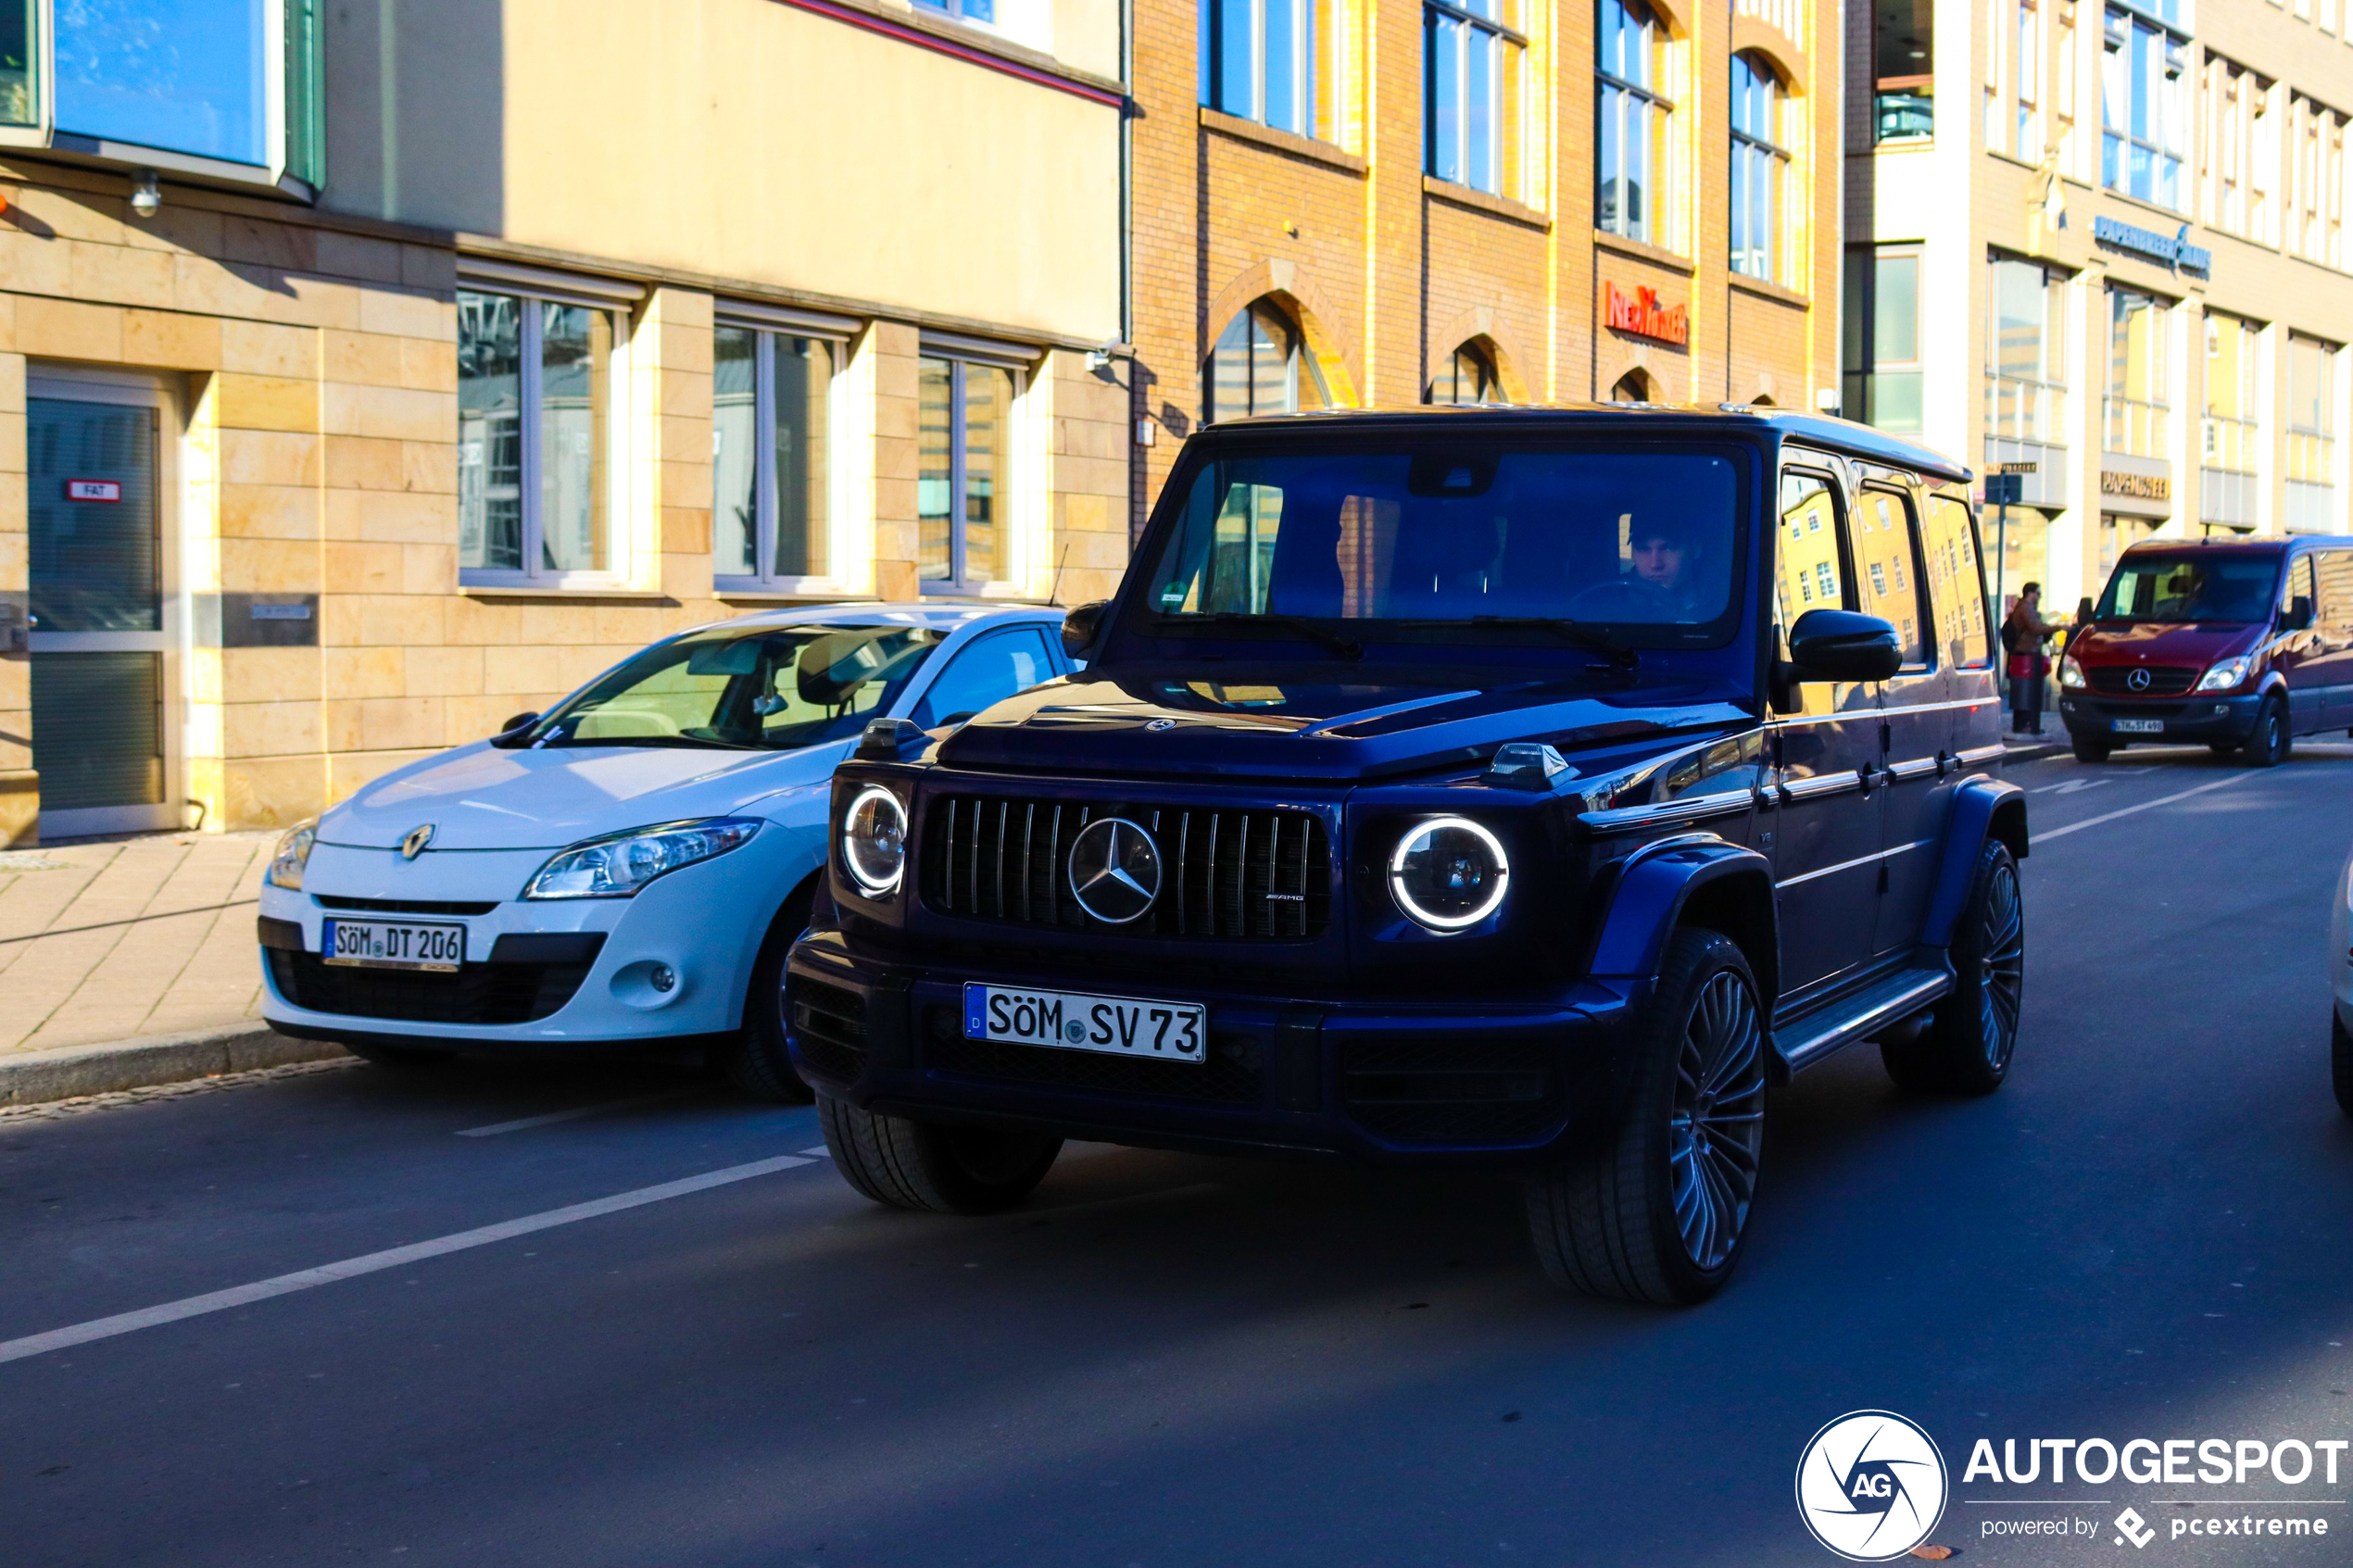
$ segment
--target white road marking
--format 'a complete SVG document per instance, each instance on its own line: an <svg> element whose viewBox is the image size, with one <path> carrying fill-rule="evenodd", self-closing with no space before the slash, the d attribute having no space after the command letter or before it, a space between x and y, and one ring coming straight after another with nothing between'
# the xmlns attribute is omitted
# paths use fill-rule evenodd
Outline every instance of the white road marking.
<svg viewBox="0 0 2353 1568"><path fill-rule="evenodd" d="M832 1158L829 1148L825 1146L822 1145L800 1151L805 1156L828 1159Z"/></svg>
<svg viewBox="0 0 2353 1568"><path fill-rule="evenodd" d="M2185 790L2048 830L2031 832L2030 844L2038 846L2049 840L2238 783L2255 775L2251 772L2240 772Z"/></svg>
<svg viewBox="0 0 2353 1568"><path fill-rule="evenodd" d="M595 1104L457 1131L454 1135L475 1137L495 1135L581 1119L610 1111L636 1107L679 1098L692 1091L681 1088Z"/></svg>
<svg viewBox="0 0 2353 1568"><path fill-rule="evenodd" d="M799 1156L780 1156L638 1189L162 1304L0 1343L0 1362L10 1361L237 1307L516 1237L736 1183L812 1162Z"/></svg>
<svg viewBox="0 0 2353 1568"><path fill-rule="evenodd" d="M2063 781L2059 783L2037 787L2029 793L2070 794L2103 786L2116 781L2107 778L2093 779L2076 778Z"/></svg>

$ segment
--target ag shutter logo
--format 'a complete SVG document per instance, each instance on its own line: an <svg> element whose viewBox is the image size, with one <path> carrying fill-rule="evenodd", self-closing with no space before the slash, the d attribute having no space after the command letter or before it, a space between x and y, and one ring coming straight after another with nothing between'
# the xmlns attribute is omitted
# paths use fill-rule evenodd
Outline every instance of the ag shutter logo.
<svg viewBox="0 0 2353 1568"><path fill-rule="evenodd" d="M1948 1475L1939 1449L1922 1428L1903 1416L1882 1411L1859 1411L1841 1417L1820 1429L1806 1445L1798 1466L1795 1489L1801 1517L1821 1545L1851 1562L1881 1562L1899 1557L1926 1541L1942 1517L1948 1496Z"/></svg>

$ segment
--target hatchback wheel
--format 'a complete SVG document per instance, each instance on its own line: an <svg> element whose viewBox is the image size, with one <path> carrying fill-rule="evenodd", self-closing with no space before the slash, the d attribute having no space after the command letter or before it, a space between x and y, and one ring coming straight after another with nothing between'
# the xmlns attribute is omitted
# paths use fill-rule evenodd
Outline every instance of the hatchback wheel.
<svg viewBox="0 0 2353 1568"><path fill-rule="evenodd" d="M1531 1174L1525 1188L1531 1236L1547 1273L1557 1282L1588 1294L1659 1304L1692 1304L1715 1293L1730 1275L1745 1240L1761 1166L1765 1101L1765 1035L1755 985L1740 947L1717 932L1684 928L1668 942L1651 1009L1638 1031L1640 1079L1622 1122L1600 1147Z"/></svg>
<svg viewBox="0 0 2353 1568"><path fill-rule="evenodd" d="M742 1022L736 1035L711 1048L711 1063L739 1091L756 1099L783 1104L807 1104L813 1096L790 1061L786 1032L786 962L792 944L808 925L812 900L804 892L789 899L776 917L755 961L743 1007Z"/></svg>
<svg viewBox="0 0 2353 1568"><path fill-rule="evenodd" d="M1908 1089L1970 1095L1989 1094L2005 1081L2015 1047L2021 1016L2024 943L2023 904L2015 860L2007 846L1994 839L1984 843L1948 951L1956 977L1954 990L1937 1009L1930 1027L1910 1043L1882 1045L1882 1059L1893 1079Z"/></svg>

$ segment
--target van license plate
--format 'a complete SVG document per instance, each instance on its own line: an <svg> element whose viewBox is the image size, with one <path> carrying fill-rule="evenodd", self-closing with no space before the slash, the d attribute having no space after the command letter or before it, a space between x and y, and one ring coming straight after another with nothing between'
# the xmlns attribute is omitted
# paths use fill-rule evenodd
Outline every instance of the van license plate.
<svg viewBox="0 0 2353 1568"><path fill-rule="evenodd" d="M2120 719L2113 720L2113 731L2119 734L2158 734L2164 732L2164 721L2157 719Z"/></svg>
<svg viewBox="0 0 2353 1568"><path fill-rule="evenodd" d="M322 923L322 958L326 964L457 972L464 961L466 927L453 924L329 920Z"/></svg>
<svg viewBox="0 0 2353 1568"><path fill-rule="evenodd" d="M1206 1008L1203 1004L1001 987L972 983L963 987L965 1037L1176 1061L1205 1061Z"/></svg>

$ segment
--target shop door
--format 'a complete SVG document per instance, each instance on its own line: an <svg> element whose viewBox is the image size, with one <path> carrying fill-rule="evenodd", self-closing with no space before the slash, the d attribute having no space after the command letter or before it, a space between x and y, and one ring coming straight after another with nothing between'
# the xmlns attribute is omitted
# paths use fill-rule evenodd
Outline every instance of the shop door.
<svg viewBox="0 0 2353 1568"><path fill-rule="evenodd" d="M44 838L181 826L167 778L167 635L164 544L176 409L159 387L51 379L35 373L28 388L30 683L34 764L40 773L40 831Z"/></svg>

